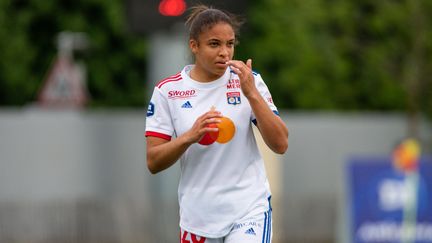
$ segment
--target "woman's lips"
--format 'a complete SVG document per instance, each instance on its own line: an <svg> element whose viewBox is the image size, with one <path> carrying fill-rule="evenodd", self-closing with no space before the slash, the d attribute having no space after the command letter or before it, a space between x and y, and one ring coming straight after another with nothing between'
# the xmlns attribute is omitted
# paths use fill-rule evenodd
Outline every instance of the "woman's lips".
<svg viewBox="0 0 432 243"><path fill-rule="evenodd" d="M216 62L216 66L221 67L227 67L227 66L226 62Z"/></svg>

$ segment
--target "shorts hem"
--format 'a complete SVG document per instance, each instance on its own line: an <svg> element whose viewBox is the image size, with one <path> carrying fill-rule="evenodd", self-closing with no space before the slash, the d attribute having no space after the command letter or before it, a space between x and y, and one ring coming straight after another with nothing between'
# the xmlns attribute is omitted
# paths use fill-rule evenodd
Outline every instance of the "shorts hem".
<svg viewBox="0 0 432 243"><path fill-rule="evenodd" d="M179 226L181 229L190 233L192 233L198 236L202 236L208 238L220 238L224 237L229 234L230 230L231 232L231 227L225 232L217 234L205 232L191 228L182 226L182 224L179 224Z"/></svg>

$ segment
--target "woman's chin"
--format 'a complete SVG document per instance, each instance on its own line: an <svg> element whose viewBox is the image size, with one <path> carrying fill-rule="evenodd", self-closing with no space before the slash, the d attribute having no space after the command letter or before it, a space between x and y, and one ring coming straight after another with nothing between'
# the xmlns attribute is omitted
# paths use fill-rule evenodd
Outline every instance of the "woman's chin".
<svg viewBox="0 0 432 243"><path fill-rule="evenodd" d="M214 71L216 71L214 72L221 76L222 75L224 74L228 66L226 65L219 65L217 64Z"/></svg>

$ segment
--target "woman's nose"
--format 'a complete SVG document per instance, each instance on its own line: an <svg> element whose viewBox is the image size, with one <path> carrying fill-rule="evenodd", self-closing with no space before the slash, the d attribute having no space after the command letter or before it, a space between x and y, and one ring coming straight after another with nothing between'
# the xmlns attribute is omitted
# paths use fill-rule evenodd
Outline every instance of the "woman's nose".
<svg viewBox="0 0 432 243"><path fill-rule="evenodd" d="M229 53L229 49L227 47L223 46L222 45L219 55L222 56L227 56Z"/></svg>

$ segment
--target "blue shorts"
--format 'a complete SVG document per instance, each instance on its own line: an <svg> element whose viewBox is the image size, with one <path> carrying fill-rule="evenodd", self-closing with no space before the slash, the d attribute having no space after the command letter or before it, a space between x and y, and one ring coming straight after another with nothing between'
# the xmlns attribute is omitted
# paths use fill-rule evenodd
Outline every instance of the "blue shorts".
<svg viewBox="0 0 432 243"><path fill-rule="evenodd" d="M272 210L270 209L269 211L255 215L249 215L235 223L229 234L224 237L220 238L207 238L199 236L181 229L180 238L180 243L270 243L272 238Z"/></svg>

